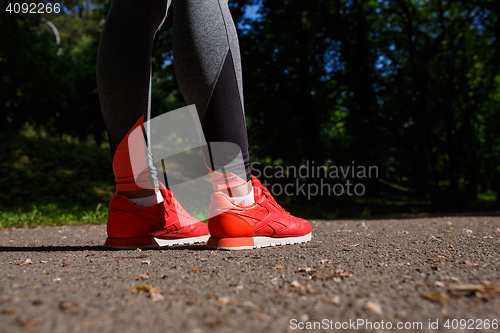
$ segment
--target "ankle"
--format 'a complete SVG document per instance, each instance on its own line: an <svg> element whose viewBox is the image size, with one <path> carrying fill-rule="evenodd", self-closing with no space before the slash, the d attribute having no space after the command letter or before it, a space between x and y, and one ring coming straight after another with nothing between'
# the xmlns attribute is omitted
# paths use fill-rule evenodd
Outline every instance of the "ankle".
<svg viewBox="0 0 500 333"><path fill-rule="evenodd" d="M253 189L252 182L251 180L240 186L233 187L229 187L226 189L221 190L221 192L229 196L230 197L243 197L249 195L249 193L253 193Z"/></svg>
<svg viewBox="0 0 500 333"><path fill-rule="evenodd" d="M253 189L246 195L237 197L235 196L229 197L232 202L238 205L243 206L249 206L255 203L255 199Z"/></svg>
<svg viewBox="0 0 500 333"><path fill-rule="evenodd" d="M253 187L251 180L240 186L225 189L220 191L225 194L230 198L233 203L243 206L247 206L252 205L255 201Z"/></svg>

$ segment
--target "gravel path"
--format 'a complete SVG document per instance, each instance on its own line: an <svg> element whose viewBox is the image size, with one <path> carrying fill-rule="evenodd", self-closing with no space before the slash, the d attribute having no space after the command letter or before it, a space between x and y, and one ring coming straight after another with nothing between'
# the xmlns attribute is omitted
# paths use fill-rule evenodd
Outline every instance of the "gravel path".
<svg viewBox="0 0 500 333"><path fill-rule="evenodd" d="M289 332L299 331L301 327L330 332L352 331L371 332L406 331L397 329L397 325L413 326L412 332L433 332L436 324L442 332L479 331L500 331L492 328L500 318L500 217L443 217L399 220L363 220L313 221L313 239L309 244L230 252L208 250L201 246L158 250L112 251L102 247L106 235L105 226L99 225L0 230L0 256L2 283L0 287L0 332ZM469 329L460 329L460 324L465 324Z"/></svg>

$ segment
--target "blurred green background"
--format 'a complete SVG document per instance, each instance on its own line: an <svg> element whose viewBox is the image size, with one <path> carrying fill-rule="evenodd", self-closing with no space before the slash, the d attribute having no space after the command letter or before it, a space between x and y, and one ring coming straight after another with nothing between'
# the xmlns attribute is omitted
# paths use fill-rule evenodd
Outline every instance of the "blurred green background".
<svg viewBox="0 0 500 333"><path fill-rule="evenodd" d="M367 179L352 177L311 177L297 181L293 177L260 179L269 183L320 184L363 184L366 192L362 197L326 195L312 197L279 195L278 200L290 211L308 218L353 217L386 214L493 212L499 209L500 173L500 111L500 2L492 0L447 1L439 0L360 0L272 1L230 0L230 6L239 30L243 66L245 107L252 161L261 168L314 165L357 166L378 166L378 176ZM35 16L5 12L9 1L0 0L0 107L0 227L82 223L104 223L107 212L107 203L114 191L111 160L96 87L95 66L99 37L110 1L81 1L66 14L52 20L55 30ZM157 115L185 105L177 85L172 63L170 13L155 42L153 64L152 113Z"/></svg>

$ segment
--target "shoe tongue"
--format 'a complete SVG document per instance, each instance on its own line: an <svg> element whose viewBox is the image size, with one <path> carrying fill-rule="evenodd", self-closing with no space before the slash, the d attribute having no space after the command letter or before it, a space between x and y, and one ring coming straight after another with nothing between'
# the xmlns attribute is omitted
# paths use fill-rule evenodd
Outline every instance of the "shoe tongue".
<svg viewBox="0 0 500 333"><path fill-rule="evenodd" d="M170 201L173 197L172 192L168 189L164 188L162 188L160 189L162 196L163 194L163 198L168 200Z"/></svg>

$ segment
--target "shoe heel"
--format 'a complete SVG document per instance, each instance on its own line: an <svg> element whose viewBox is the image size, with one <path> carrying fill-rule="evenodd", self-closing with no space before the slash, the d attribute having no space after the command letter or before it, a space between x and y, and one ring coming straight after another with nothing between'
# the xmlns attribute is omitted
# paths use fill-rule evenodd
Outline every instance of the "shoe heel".
<svg viewBox="0 0 500 333"><path fill-rule="evenodd" d="M210 237L207 243L207 248L213 248L227 250L238 250L251 249L255 248L255 243L253 237L232 237L224 238Z"/></svg>
<svg viewBox="0 0 500 333"><path fill-rule="evenodd" d="M116 249L134 249L139 248L144 249L159 248L159 245L153 237L148 236L148 237L124 238L117 238L107 237L106 241L104 246Z"/></svg>

